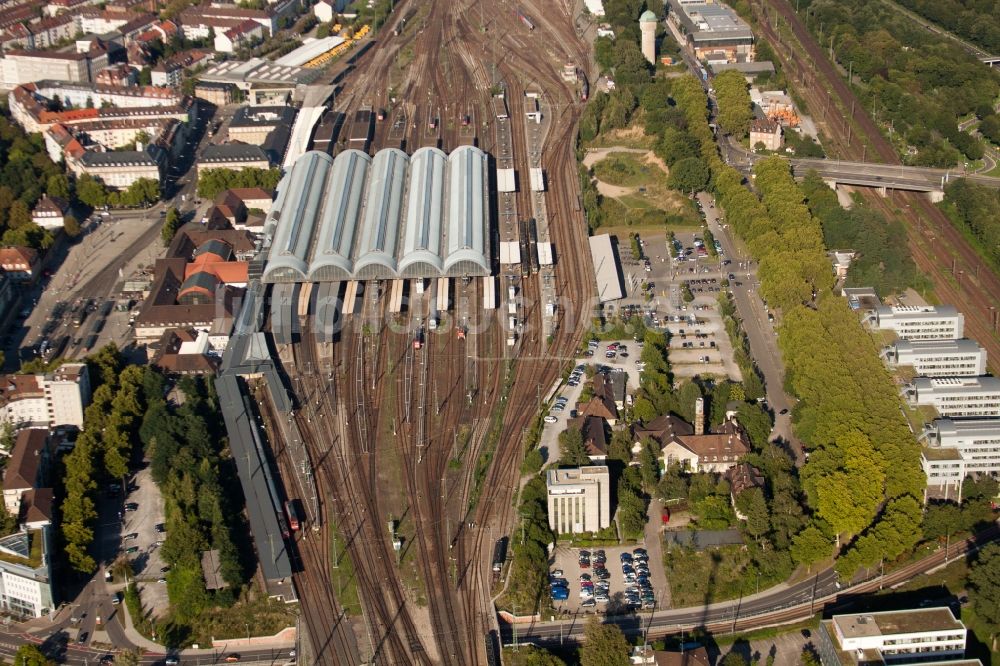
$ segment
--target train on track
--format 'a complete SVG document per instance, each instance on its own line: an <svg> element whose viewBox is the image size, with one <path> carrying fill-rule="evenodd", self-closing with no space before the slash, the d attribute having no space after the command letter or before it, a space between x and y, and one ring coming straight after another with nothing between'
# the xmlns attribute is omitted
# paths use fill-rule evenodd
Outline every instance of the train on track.
<svg viewBox="0 0 1000 666"><path fill-rule="evenodd" d="M509 541L509 537L503 536L495 543L492 565L492 570L495 581L499 577L507 558L507 553Z"/></svg>
<svg viewBox="0 0 1000 666"><path fill-rule="evenodd" d="M301 512L300 512L298 500L290 499L285 502L285 511L290 532L295 532L300 530L302 526Z"/></svg>
<svg viewBox="0 0 1000 666"><path fill-rule="evenodd" d="M528 29L529 31L533 31L535 27L533 23L521 9L514 10L518 18Z"/></svg>

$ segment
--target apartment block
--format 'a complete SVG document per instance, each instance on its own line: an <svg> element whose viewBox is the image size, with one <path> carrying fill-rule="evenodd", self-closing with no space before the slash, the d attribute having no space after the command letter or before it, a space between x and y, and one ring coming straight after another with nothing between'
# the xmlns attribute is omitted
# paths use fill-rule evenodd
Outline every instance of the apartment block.
<svg viewBox="0 0 1000 666"><path fill-rule="evenodd" d="M907 664L921 662L947 663L964 657L966 646L966 629L963 623L956 619L948 607L869 613L837 615L820 623L817 639L817 646L823 666L845 666L887 664Z"/></svg>
<svg viewBox="0 0 1000 666"><path fill-rule="evenodd" d="M84 410L91 400L91 387L86 364L68 362L49 374L27 375L10 375L0 376L0 421L11 422L14 426L35 425L52 427L71 426L82 428Z"/></svg>
<svg viewBox="0 0 1000 666"><path fill-rule="evenodd" d="M74 82L92 82L98 72L108 66L107 50L102 47L95 47L83 53L24 50L7 50L0 61L0 88L9 89L19 85L45 79Z"/></svg>
<svg viewBox="0 0 1000 666"><path fill-rule="evenodd" d="M949 483L956 483L970 475L986 475L997 476L1000 472L1000 419L966 419L962 420L938 419L925 426L920 438L925 446L922 453L922 462L929 486L943 486Z"/></svg>
<svg viewBox="0 0 1000 666"><path fill-rule="evenodd" d="M558 534L591 532L606 528L610 525L610 475L608 466L583 466L585 467L548 470L547 477L548 514L551 529Z"/></svg>
<svg viewBox="0 0 1000 666"><path fill-rule="evenodd" d="M1000 417L1000 379L992 376L980 376L978 377L959 377L941 378L919 377L904 388L903 393L910 406L933 406L942 417L966 418L985 417L993 418Z"/></svg>
<svg viewBox="0 0 1000 666"><path fill-rule="evenodd" d="M955 340L922 340L918 341L900 340L882 350L882 357L890 367L908 366L913 368L917 375L930 377L975 376L986 374L987 368L987 352L976 341L967 339Z"/></svg>
<svg viewBox="0 0 1000 666"><path fill-rule="evenodd" d="M878 330L891 330L901 339L914 341L924 340L958 339L964 337L964 316L954 306L941 305L939 306L878 306L869 318L869 322Z"/></svg>

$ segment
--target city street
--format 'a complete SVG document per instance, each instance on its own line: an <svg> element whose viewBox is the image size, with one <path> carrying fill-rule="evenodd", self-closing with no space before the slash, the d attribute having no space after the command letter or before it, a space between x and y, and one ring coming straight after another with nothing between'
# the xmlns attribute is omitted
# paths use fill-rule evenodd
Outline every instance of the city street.
<svg viewBox="0 0 1000 666"><path fill-rule="evenodd" d="M734 271L741 286L733 284L729 287L749 341L752 355L765 379L767 401L774 414L774 427L771 434L771 440L781 439L789 443L799 466L805 461L801 444L793 434L791 424L791 410L794 406L794 400L784 392L784 369L776 338L775 324L768 321L767 313L758 292L759 284L754 273L756 266L749 260L745 247L730 234L728 227L719 221L719 214L710 195L702 192L698 196L702 204L710 230L733 262Z"/></svg>

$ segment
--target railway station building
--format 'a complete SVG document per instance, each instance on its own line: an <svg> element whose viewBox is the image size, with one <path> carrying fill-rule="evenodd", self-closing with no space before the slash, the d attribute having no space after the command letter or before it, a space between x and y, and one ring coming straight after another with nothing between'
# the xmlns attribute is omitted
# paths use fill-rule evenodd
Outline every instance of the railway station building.
<svg viewBox="0 0 1000 666"><path fill-rule="evenodd" d="M264 243L267 259L263 274L264 283L315 282L488 276L493 271L488 156L475 146L461 146L449 155L435 148L421 148L411 156L397 149L384 149L372 156L350 148L333 158L325 153L311 150L298 159L279 185L278 194L264 224Z"/></svg>

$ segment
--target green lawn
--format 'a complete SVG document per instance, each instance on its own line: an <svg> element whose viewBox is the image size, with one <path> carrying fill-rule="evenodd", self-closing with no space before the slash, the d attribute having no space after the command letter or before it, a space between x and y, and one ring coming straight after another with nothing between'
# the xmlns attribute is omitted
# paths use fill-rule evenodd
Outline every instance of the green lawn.
<svg viewBox="0 0 1000 666"><path fill-rule="evenodd" d="M596 178L608 184L626 187L639 187L651 185L665 179L663 171L656 166L645 161L641 154L622 152L611 152L603 159L595 163L593 168Z"/></svg>

